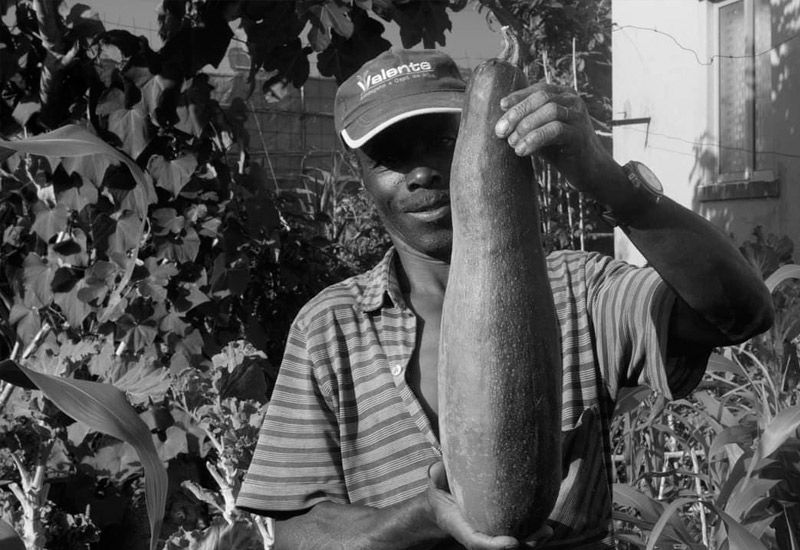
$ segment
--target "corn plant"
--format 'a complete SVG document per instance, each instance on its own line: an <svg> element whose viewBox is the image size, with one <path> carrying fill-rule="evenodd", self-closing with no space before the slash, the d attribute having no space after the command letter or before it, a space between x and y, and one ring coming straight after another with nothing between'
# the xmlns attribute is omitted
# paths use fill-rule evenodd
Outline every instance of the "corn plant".
<svg viewBox="0 0 800 550"><path fill-rule="evenodd" d="M620 464L614 489L617 536L622 546L641 548L702 548L743 550L782 549L793 550L800 548L800 508L800 443L797 432L800 427L800 395L796 375L798 355L798 316L797 287L788 280L800 277L800 266L792 264L780 267L765 281L770 291L776 291L777 321L770 331L743 344L712 353L704 380L690 397L669 403L654 395L639 403L646 390L637 389L619 399L614 423L615 456Z"/></svg>

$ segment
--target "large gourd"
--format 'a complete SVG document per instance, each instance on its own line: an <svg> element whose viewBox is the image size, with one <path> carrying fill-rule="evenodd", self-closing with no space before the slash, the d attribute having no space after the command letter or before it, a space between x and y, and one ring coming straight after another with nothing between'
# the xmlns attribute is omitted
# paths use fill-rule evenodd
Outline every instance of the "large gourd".
<svg viewBox="0 0 800 550"><path fill-rule="evenodd" d="M439 359L440 433L444 462L450 489L469 521L480 531L492 535L505 534L524 537L543 524L555 504L561 479L560 443L561 383L560 335L540 235L537 190L530 159L518 157L505 140L497 138L493 128L503 112L499 105L502 97L527 85L519 66L519 45L512 34L504 29L506 47L500 58L486 61L474 70L466 95L451 171L450 192L453 223L453 246L449 278L444 302Z"/></svg>

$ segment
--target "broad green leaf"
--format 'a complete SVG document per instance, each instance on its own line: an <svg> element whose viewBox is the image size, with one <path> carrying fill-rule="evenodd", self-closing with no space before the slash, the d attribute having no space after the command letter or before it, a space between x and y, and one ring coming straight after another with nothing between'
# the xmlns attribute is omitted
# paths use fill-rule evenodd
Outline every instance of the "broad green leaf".
<svg viewBox="0 0 800 550"><path fill-rule="evenodd" d="M116 321L117 337L119 340L124 341L128 349L132 351L137 352L152 343L157 335L157 326L154 320L149 320L138 322L131 314L124 314Z"/></svg>
<svg viewBox="0 0 800 550"><path fill-rule="evenodd" d="M4 550L27 550L22 540L11 525L4 520L0 518L0 547Z"/></svg>
<svg viewBox="0 0 800 550"><path fill-rule="evenodd" d="M765 284L770 292L774 292L778 285L789 279L800 279L800 265L794 264L788 264L780 267L765 280Z"/></svg>
<svg viewBox="0 0 800 550"><path fill-rule="evenodd" d="M170 161L166 160L162 155L153 155L150 159L147 166L148 171L152 176L158 186L171 192L174 198L178 195L183 187L188 183L198 164L196 157L192 154L188 154Z"/></svg>
<svg viewBox="0 0 800 550"><path fill-rule="evenodd" d="M173 260L179 263L192 262L195 260L200 248L200 239L196 231L191 227L186 227L182 235L178 235L172 234L166 237L160 237L156 239L157 256L161 259Z"/></svg>
<svg viewBox="0 0 800 550"><path fill-rule="evenodd" d="M648 542L646 550L653 550L661 537L665 529L672 520L675 513L683 506L696 501L696 497L682 497L674 500L667 506L664 509L648 538ZM695 542L693 538L689 540L674 540L674 542L682 543L688 545Z"/></svg>
<svg viewBox="0 0 800 550"><path fill-rule="evenodd" d="M50 376L28 369L9 360L0 361L0 378L13 384L40 390L63 412L77 421L86 424L95 430L110 435L131 445L136 451L145 471L145 496L151 532L150 550L155 550L158 542L158 536L164 515L168 485L167 474L157 454L150 431L120 390L109 384Z"/></svg>
<svg viewBox="0 0 800 550"><path fill-rule="evenodd" d="M728 550L768 550L766 546L757 538L752 534L742 525L724 511L717 509L716 511L725 524L728 535L728 539L729 545Z"/></svg>
<svg viewBox="0 0 800 550"><path fill-rule="evenodd" d="M152 230L154 235L162 236L171 233L179 233L185 228L185 218L178 215L176 210L172 208L159 208L154 211L151 216L151 220L154 226Z"/></svg>
<svg viewBox="0 0 800 550"><path fill-rule="evenodd" d="M780 448L789 438L797 436L797 432L800 427L800 406L795 406L784 409L775 416L764 429L759 442L759 455L762 457L768 457Z"/></svg>
<svg viewBox="0 0 800 550"><path fill-rule="evenodd" d="M68 216L67 210L63 204L57 204L54 208L43 207L39 206L35 221L31 228L43 241L48 242L52 237L65 230L67 226Z"/></svg>

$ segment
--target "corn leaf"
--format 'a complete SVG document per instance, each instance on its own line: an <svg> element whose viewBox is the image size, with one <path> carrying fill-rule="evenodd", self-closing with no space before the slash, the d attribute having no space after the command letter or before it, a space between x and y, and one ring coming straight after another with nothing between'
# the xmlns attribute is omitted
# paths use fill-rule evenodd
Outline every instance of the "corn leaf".
<svg viewBox="0 0 800 550"><path fill-rule="evenodd" d="M4 550L25 550L25 545L13 527L8 523L2 519L0 519L0 547Z"/></svg>
<svg viewBox="0 0 800 550"><path fill-rule="evenodd" d="M614 502L623 506L630 507L638 511L642 518L650 524L655 524L661 516L664 506L660 503L634 488L628 485L619 483L613 484L613 496Z"/></svg>
<svg viewBox="0 0 800 550"><path fill-rule="evenodd" d="M796 279L800 279L800 265L794 264L788 264L780 267L765 280L765 284L770 292L773 292L778 285L787 280L792 278Z"/></svg>
<svg viewBox="0 0 800 550"><path fill-rule="evenodd" d="M142 199L138 201L135 209L140 218L146 217L148 204L155 202L157 198L152 183L148 180L140 167L130 158L104 141L84 127L74 124L69 124L47 133L22 140L7 141L0 139L0 154L4 148L22 153L61 158L78 157L101 154L108 155L127 166L139 189L142 191Z"/></svg>
<svg viewBox="0 0 800 550"><path fill-rule="evenodd" d="M0 364L0 379L30 389L38 389L62 411L77 421L86 424L95 430L112 436L128 443L136 450L145 472L145 496L151 531L150 550L156 549L160 529L164 515L168 484L167 474L157 454L150 431L120 390L109 384L57 377L30 370L10 360L2 360Z"/></svg>
<svg viewBox="0 0 800 550"><path fill-rule="evenodd" d="M669 524L671 523L672 517L680 507L696 501L696 497L682 497L674 500L669 505L665 507L648 538L648 542L646 550L653 550L656 544ZM692 539L688 540L673 540L674 542L681 543L691 546L695 541ZM688 533L683 534L688 536Z"/></svg>
<svg viewBox="0 0 800 550"><path fill-rule="evenodd" d="M747 378L747 375L743 368L737 363L730 359L718 353L712 353L709 358L707 369L708 371L725 372L739 376L743 378Z"/></svg>
<svg viewBox="0 0 800 550"><path fill-rule="evenodd" d="M793 406L785 409L778 413L766 426L759 442L759 456L763 458L768 457L776 451L790 438L796 436L797 431L800 426L800 406Z"/></svg>
<svg viewBox="0 0 800 550"><path fill-rule="evenodd" d="M729 550L768 550L767 547L746 528L725 512L723 510L717 509L716 511L725 524L728 534Z"/></svg>

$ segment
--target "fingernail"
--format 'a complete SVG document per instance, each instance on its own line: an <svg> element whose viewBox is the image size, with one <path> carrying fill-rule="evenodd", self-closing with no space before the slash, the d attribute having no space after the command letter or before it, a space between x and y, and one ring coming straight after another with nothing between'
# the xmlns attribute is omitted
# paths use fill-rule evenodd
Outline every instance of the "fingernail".
<svg viewBox="0 0 800 550"><path fill-rule="evenodd" d="M503 98L502 100L501 98L500 105L501 109L506 110L508 107L509 103L507 99Z"/></svg>
<svg viewBox="0 0 800 550"><path fill-rule="evenodd" d="M508 124L505 120L501 120L496 124L495 131L496 135L501 138L504 137L508 129Z"/></svg>
<svg viewBox="0 0 800 550"><path fill-rule="evenodd" d="M519 138L518 134L514 133L512 133L508 138L508 142L511 147L515 147L516 146L519 139Z"/></svg>

